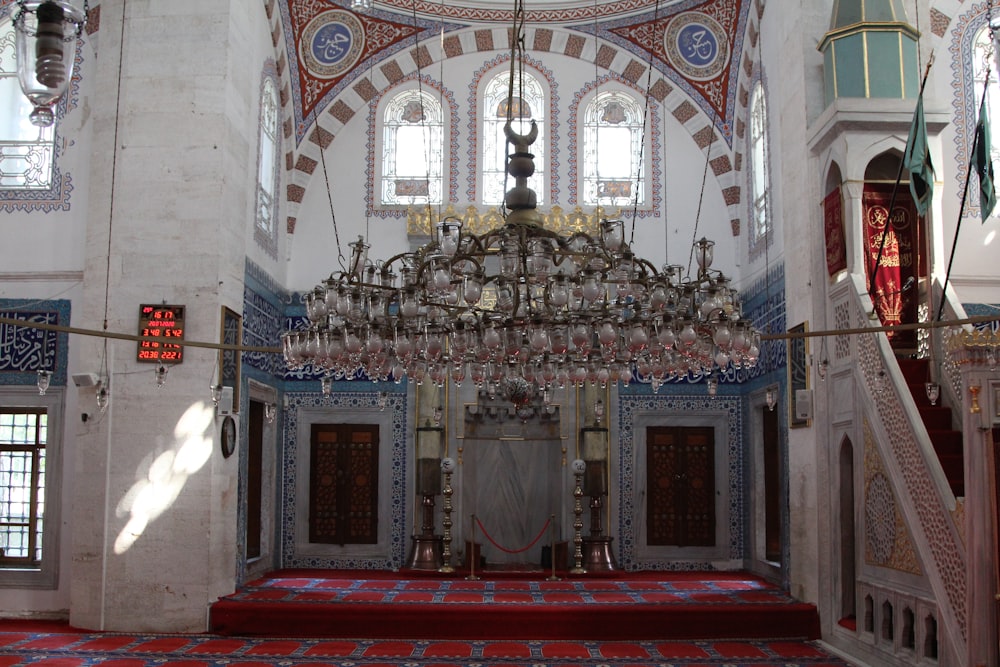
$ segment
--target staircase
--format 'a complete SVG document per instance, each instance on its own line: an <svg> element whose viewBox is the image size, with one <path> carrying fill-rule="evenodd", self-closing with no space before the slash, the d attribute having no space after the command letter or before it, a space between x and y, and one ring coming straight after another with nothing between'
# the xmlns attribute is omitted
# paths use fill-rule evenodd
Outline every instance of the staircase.
<svg viewBox="0 0 1000 667"><path fill-rule="evenodd" d="M929 359L898 358L898 363L919 411L941 465L955 497L964 497L964 449L962 432L952 429L952 409L943 405L940 397L936 406L932 406L926 394L925 382L929 380Z"/></svg>

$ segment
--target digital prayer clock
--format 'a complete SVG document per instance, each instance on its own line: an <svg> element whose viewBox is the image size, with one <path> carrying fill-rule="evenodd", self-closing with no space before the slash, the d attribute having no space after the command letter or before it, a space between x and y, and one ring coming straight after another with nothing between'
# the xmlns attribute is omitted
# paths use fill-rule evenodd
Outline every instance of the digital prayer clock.
<svg viewBox="0 0 1000 667"><path fill-rule="evenodd" d="M183 362L183 347L180 343L184 338L184 323L185 305L156 305L142 304L140 308L138 331L142 339L138 342L137 361L142 362L177 364Z"/></svg>

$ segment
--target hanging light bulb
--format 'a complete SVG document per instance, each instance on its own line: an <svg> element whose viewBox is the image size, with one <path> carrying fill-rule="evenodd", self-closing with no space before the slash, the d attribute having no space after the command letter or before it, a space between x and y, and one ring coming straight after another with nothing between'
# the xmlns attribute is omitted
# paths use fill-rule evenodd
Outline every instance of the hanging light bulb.
<svg viewBox="0 0 1000 667"><path fill-rule="evenodd" d="M384 411L386 409L388 402L388 392L383 391L378 394L377 404L380 411Z"/></svg>
<svg viewBox="0 0 1000 667"><path fill-rule="evenodd" d="M13 22L15 30L17 73L22 91L35 107L29 117L32 124L41 127L51 126L55 119L54 107L62 97L72 76L76 53L76 45L88 18L89 8L86 0L82 9L75 7L70 0L18 0Z"/></svg>
<svg viewBox="0 0 1000 667"><path fill-rule="evenodd" d="M605 412L604 404L602 399L597 399L594 405L594 409L595 425L600 426L603 420Z"/></svg>
<svg viewBox="0 0 1000 667"><path fill-rule="evenodd" d="M162 387L165 383L168 370L165 366L161 364L157 367L155 371L155 375L157 387Z"/></svg>
<svg viewBox="0 0 1000 667"><path fill-rule="evenodd" d="M265 420L269 425L275 421L277 410L275 403L269 402L264 405L264 414Z"/></svg>
<svg viewBox="0 0 1000 667"><path fill-rule="evenodd" d="M708 378L707 383L707 388L709 397L716 398L718 389L718 379L713 376Z"/></svg>
<svg viewBox="0 0 1000 667"><path fill-rule="evenodd" d="M321 390L324 397L329 397L332 393L332 385L333 381L332 377L328 376L324 376L321 380Z"/></svg>
<svg viewBox="0 0 1000 667"><path fill-rule="evenodd" d="M210 385L211 395L211 399L215 407L218 407L219 403L221 399L222 391L222 385L220 384Z"/></svg>
<svg viewBox="0 0 1000 667"><path fill-rule="evenodd" d="M774 411L777 401L777 393L776 389L772 388L768 388L766 391L765 399L769 411Z"/></svg>
<svg viewBox="0 0 1000 667"><path fill-rule="evenodd" d="M39 395L45 395L47 390L50 385L51 377L51 371L41 369L37 371L37 386L39 391Z"/></svg>

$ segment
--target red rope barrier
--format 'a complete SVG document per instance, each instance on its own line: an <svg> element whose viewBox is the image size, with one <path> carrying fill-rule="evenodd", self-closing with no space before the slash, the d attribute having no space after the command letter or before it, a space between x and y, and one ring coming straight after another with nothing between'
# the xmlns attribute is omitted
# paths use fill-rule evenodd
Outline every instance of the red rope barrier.
<svg viewBox="0 0 1000 667"><path fill-rule="evenodd" d="M551 516L546 522L536 537L524 548L515 550L506 548L495 541L493 537L488 532L483 525L480 519L476 517L476 522L482 532L492 545L504 552L508 554L518 554L527 551L536 545L548 529L551 522Z"/></svg>

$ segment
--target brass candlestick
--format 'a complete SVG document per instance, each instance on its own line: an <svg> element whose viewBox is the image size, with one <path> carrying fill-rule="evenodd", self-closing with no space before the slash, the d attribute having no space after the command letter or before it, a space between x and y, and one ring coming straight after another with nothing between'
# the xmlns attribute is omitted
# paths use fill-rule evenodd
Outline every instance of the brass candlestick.
<svg viewBox="0 0 1000 667"><path fill-rule="evenodd" d="M438 571L442 573L452 573L456 570L451 563L451 544L452 540L451 529L453 524L451 519L453 490L451 484L451 477L455 467L455 461L450 458L445 458L442 462L442 469L444 473L444 486L442 493L444 498L443 505L443 547L442 558L443 564Z"/></svg>
<svg viewBox="0 0 1000 667"><path fill-rule="evenodd" d="M586 464L583 460L575 459L572 465L576 483L573 495L575 500L574 507L574 566L570 571L571 574L585 574L586 570L582 567L583 559L582 547L583 539L582 534L583 522L582 518L583 508L582 504L583 490L582 485L583 475L586 470Z"/></svg>

